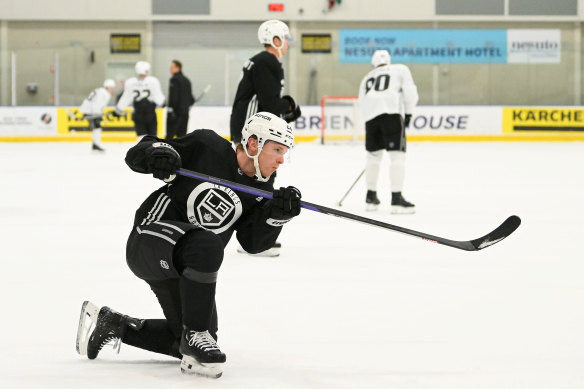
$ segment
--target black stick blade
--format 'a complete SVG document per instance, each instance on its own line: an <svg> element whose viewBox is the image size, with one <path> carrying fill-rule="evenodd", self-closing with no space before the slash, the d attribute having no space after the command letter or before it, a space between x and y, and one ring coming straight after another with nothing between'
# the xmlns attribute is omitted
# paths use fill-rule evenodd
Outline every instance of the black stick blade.
<svg viewBox="0 0 584 389"><path fill-rule="evenodd" d="M521 220L518 216L514 215L506 219L501 225L491 232L483 237L470 241L475 250L480 250L490 246L501 241L511 234L521 225Z"/></svg>

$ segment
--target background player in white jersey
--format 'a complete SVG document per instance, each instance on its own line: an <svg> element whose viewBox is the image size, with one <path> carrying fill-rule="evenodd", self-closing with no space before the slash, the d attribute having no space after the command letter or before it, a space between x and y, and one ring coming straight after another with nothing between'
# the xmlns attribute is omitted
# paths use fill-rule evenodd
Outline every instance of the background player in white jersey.
<svg viewBox="0 0 584 389"><path fill-rule="evenodd" d="M83 101L80 107L80 111L89 123L89 127L92 132L92 150L101 152L106 151L102 148L101 141L101 123L104 109L110 100L114 91L116 84L114 80L108 79L104 81L103 87L99 87L93 90Z"/></svg>
<svg viewBox="0 0 584 389"><path fill-rule="evenodd" d="M117 104L114 116L122 116L125 108L132 105L134 109L132 116L135 126L136 132L139 138L145 135L156 135L157 129L157 119L155 110L157 106L162 107L165 101L165 97L162 92L159 80L156 77L150 76L150 64L144 61L140 61L135 64L135 69L137 76L129 79L125 82L124 91Z"/></svg>
<svg viewBox="0 0 584 389"><path fill-rule="evenodd" d="M368 210L375 210L380 203L377 194L377 184L380 165L384 149L388 151L390 156L390 176L392 213L415 213L415 206L403 198L402 192L405 175L405 163L406 141L405 129L409 126L413 110L418 101L418 93L409 68L402 64L391 64L390 54L385 50L376 50L372 57L372 64L374 68L363 79L360 85L358 101L361 117L365 121L366 135L366 177L367 189L366 202Z"/></svg>

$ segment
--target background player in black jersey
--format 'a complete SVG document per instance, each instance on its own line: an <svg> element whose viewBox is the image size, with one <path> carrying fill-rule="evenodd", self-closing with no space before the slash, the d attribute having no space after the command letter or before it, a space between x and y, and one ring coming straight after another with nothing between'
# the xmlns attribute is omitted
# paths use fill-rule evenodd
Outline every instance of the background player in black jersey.
<svg viewBox="0 0 584 389"><path fill-rule="evenodd" d="M84 301L77 336L77 351L93 360L105 344L113 340L151 351L181 358L181 369L184 373L201 375L216 378L222 374L222 364L227 359L217 345L217 311L215 303L215 292L218 271L222 263L225 247L234 233L245 250L252 253L264 250L273 245L284 224L300 213L300 192L293 187L274 190L269 178L284 161L284 156L293 143L292 129L282 118L264 112L253 115L242 130L242 142L235 151L229 142L210 130L196 130L181 138L165 141L148 135L127 152L126 162L133 171L151 174L167 183L147 197L137 211L126 249L127 264L135 275L147 282L161 305L165 319L137 319L118 313L107 307L98 308L90 302ZM226 187L173 174L181 166L196 171L261 189L273 191L273 199L269 200L236 192Z"/></svg>
<svg viewBox="0 0 584 389"><path fill-rule="evenodd" d="M190 80L182 73L182 63L177 60L173 60L170 66L170 70L172 77L170 78L169 87L167 115L166 138L171 139L175 137L180 137L186 135L188 123L190 107L195 103L195 99L192 94L192 88Z"/></svg>
<svg viewBox="0 0 584 389"><path fill-rule="evenodd" d="M284 88L284 72L280 61L286 54L290 44L291 36L288 26L279 20L270 20L261 24L258 30L258 41L264 45L264 51L257 54L246 62L242 70L242 76L236 92L230 120L230 133L232 142L236 145L241 141L241 131L247 119L259 111L266 111L281 117L289 123L295 121L301 114L300 108L291 96L287 95L282 96ZM274 247L254 255L272 257L278 256L281 246L278 241ZM238 246L238 252L247 253L244 248Z"/></svg>
<svg viewBox="0 0 584 389"><path fill-rule="evenodd" d="M139 139L145 135L156 135L157 131L157 126L156 107L162 107L165 101L165 98L162 92L159 80L157 78L150 75L150 63L143 61L138 61L135 66L135 71L137 76L127 80L124 85L124 91L117 104L113 115L118 117L124 115L124 109L129 106L133 106L132 119Z"/></svg>
<svg viewBox="0 0 584 389"><path fill-rule="evenodd" d="M282 96L284 87L284 72L280 60L286 55L291 37L290 32L286 24L278 20L270 20L261 24L258 30L258 38L260 43L264 45L265 50L250 58L244 65L242 71L242 77L239 83L233 105L230 121L230 133L232 142L237 143L241 142L241 131L247 119L259 111L269 112L283 118L289 123L295 121L301 114L300 109L290 95Z"/></svg>

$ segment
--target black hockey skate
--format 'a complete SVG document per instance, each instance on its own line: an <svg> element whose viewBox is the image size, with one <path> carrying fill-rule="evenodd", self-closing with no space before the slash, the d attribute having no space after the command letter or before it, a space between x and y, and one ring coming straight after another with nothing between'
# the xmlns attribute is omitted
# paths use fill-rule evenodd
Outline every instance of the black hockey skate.
<svg viewBox="0 0 584 389"><path fill-rule="evenodd" d="M405 200L400 192L392 192L391 211L392 214L411 214L415 213L415 205Z"/></svg>
<svg viewBox="0 0 584 389"><path fill-rule="evenodd" d="M92 151L97 152L105 152L105 149L104 149L98 145L94 143L92 145Z"/></svg>
<svg viewBox="0 0 584 389"><path fill-rule="evenodd" d="M181 371L185 374L194 374L212 378L219 378L222 374L222 365L226 360L226 356L219 348L214 338L210 335L208 331L197 332L186 328L183 329L180 346L180 352L183 356L181 363Z"/></svg>
<svg viewBox="0 0 584 389"><path fill-rule="evenodd" d="M368 190L367 192L366 199L366 210L369 211L376 211L380 203L380 201L377 196L377 192L375 191Z"/></svg>
<svg viewBox="0 0 584 389"><path fill-rule="evenodd" d="M76 344L77 352L81 355L86 355L90 359L95 359L103 347L112 341L114 349L119 352L123 337L128 327L138 331L144 324L144 320L133 318L119 313L106 306L100 309L90 302L85 300L82 307L78 330Z"/></svg>

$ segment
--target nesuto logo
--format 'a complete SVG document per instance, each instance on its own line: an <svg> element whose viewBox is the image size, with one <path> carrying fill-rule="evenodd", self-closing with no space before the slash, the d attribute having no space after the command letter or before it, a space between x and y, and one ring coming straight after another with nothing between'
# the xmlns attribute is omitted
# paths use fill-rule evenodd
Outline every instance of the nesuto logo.
<svg viewBox="0 0 584 389"><path fill-rule="evenodd" d="M559 49L559 44L556 42L545 40L538 41L537 39L533 41L517 41L511 42L510 48L511 52L520 52L543 51L555 51Z"/></svg>
<svg viewBox="0 0 584 389"><path fill-rule="evenodd" d="M507 56L507 63L559 63L561 60L561 31L558 29L508 29Z"/></svg>

